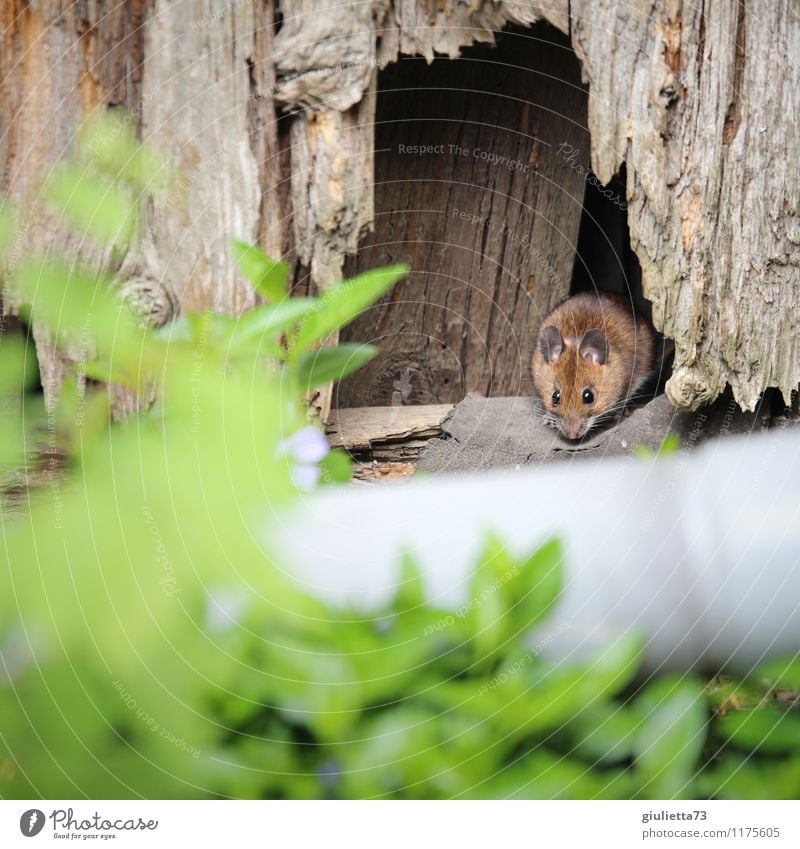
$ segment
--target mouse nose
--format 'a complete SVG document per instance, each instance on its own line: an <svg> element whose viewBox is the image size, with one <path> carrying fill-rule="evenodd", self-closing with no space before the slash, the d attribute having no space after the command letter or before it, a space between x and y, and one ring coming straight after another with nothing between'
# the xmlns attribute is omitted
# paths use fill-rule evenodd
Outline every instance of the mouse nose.
<svg viewBox="0 0 800 849"><path fill-rule="evenodd" d="M579 418L573 418L565 418L562 424L562 433L569 439L576 439L583 435L583 421Z"/></svg>

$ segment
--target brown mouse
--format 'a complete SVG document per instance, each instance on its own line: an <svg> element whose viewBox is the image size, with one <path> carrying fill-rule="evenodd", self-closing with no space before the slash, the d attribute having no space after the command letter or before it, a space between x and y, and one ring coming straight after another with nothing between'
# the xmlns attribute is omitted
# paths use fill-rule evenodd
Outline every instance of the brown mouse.
<svg viewBox="0 0 800 849"><path fill-rule="evenodd" d="M599 293L582 293L567 299L554 308L542 323L532 361L532 373L535 392L543 404L545 422L557 428L566 439L580 439L602 420L623 410L627 401L637 394L656 374L656 340L654 331L647 321L636 313L630 303L621 297Z"/></svg>

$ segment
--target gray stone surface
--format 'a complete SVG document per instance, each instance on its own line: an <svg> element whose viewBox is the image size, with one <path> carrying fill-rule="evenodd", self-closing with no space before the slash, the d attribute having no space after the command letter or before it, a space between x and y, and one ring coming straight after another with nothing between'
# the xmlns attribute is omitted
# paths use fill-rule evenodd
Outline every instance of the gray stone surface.
<svg viewBox="0 0 800 849"><path fill-rule="evenodd" d="M566 442L556 430L544 424L531 398L487 398L469 395L456 407L443 424L444 437L430 440L420 458L417 468L422 473L475 470L548 463L585 457L626 455L639 446L656 450L671 433L677 435L682 449L690 449L710 439L762 430L769 426L769 416L741 411L730 398L725 396L709 407L695 413L677 413L663 395L632 411L617 424L577 444Z"/></svg>

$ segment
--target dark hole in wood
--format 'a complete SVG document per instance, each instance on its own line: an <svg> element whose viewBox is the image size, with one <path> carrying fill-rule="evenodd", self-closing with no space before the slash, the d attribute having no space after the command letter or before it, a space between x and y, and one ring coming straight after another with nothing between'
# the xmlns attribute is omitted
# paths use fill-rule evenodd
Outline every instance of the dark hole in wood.
<svg viewBox="0 0 800 849"><path fill-rule="evenodd" d="M37 359L35 354L36 348L31 327L22 317L15 315L10 315L2 313L2 304L0 301L0 345L15 338L24 342L29 355L26 362L26 367L34 370L26 375L27 387L28 394L43 394Z"/></svg>
<svg viewBox="0 0 800 849"><path fill-rule="evenodd" d="M630 245L625 188L626 184L626 170L624 164L619 174L615 175L607 186L603 186L591 171L587 172L583 207L576 256L570 288L570 294L586 291L601 291L614 293L630 297L638 310L649 319L651 315L651 305L644 297L642 291L640 263Z"/></svg>
<svg viewBox="0 0 800 849"><path fill-rule="evenodd" d="M344 340L374 342L380 349L379 357L337 387L333 403L340 407L388 405L401 389L405 404L452 403L471 391L494 396L530 394L529 359L541 319L569 291L584 197L584 180L579 168L588 167L589 135L586 126L587 92L580 79L579 64L565 36L543 23L530 28L510 28L498 34L497 47L481 45L465 50L459 59L438 59L429 65L421 58L404 58L380 72L375 139L375 227L345 268L348 275L391 262L405 261L413 269L407 279L343 333ZM568 162L563 150L575 151L574 162Z"/></svg>
<svg viewBox="0 0 800 849"><path fill-rule="evenodd" d="M624 164L608 185L603 186L591 171L586 171L584 200L577 249L570 288L570 294L586 291L597 291L613 293L628 298L638 313L652 321L652 306L643 294L641 266L631 246L626 198L626 168ZM661 392L671 373L671 344L660 335L657 356L663 360L660 376L651 388L654 394Z"/></svg>

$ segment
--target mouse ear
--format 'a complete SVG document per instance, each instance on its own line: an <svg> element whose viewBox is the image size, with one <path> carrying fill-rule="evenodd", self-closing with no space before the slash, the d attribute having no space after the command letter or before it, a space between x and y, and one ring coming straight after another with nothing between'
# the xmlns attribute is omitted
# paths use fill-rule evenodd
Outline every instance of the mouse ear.
<svg viewBox="0 0 800 849"><path fill-rule="evenodd" d="M597 365L602 365L606 363L608 352L608 341L606 335L600 329L592 329L586 332L581 340L579 348L579 354L587 360L590 364Z"/></svg>
<svg viewBox="0 0 800 849"><path fill-rule="evenodd" d="M558 358L563 350L564 342L559 330L555 326L549 325L541 329L539 336L539 349L546 363L549 363Z"/></svg>

